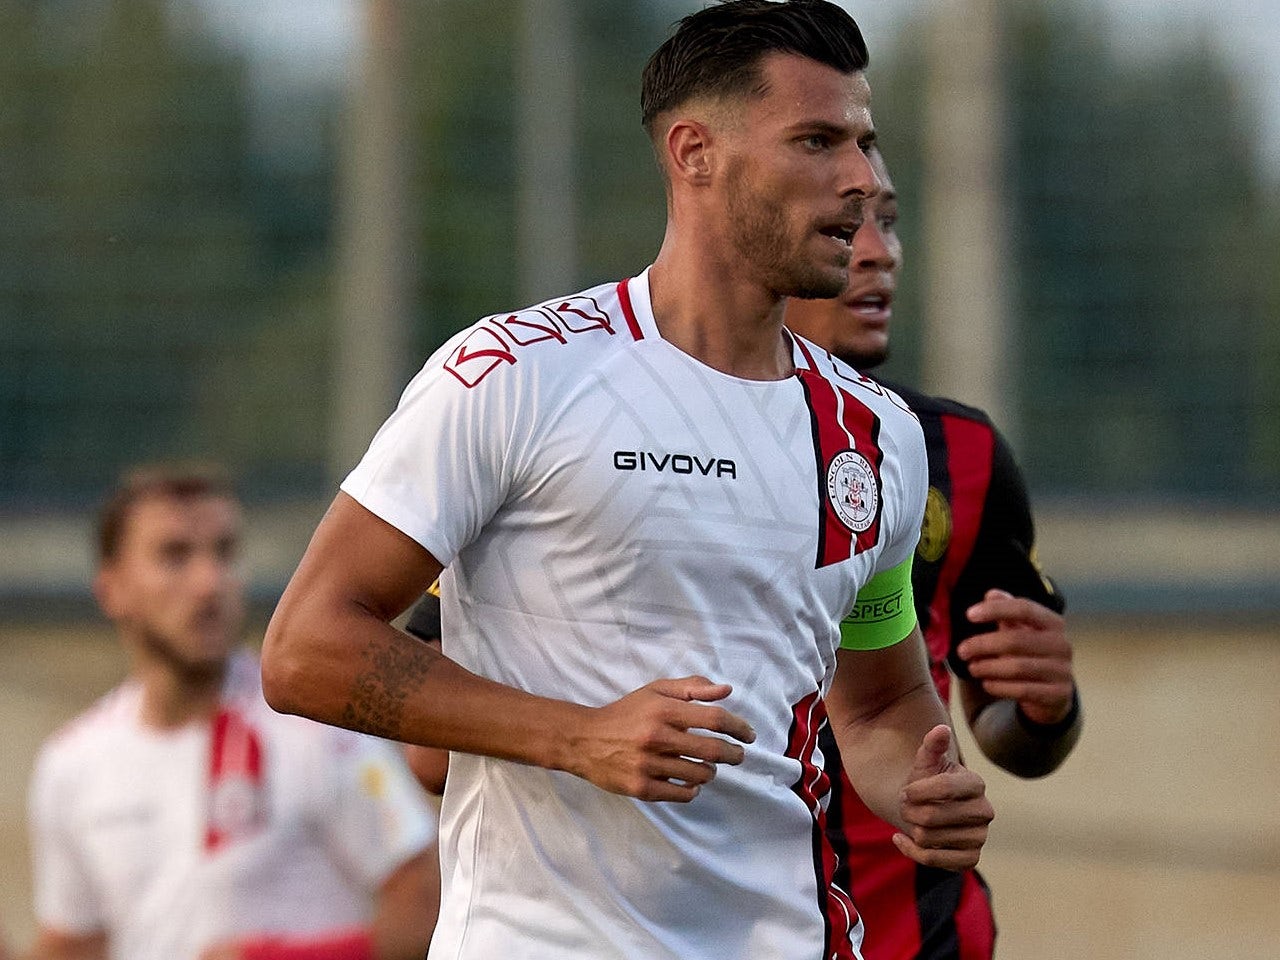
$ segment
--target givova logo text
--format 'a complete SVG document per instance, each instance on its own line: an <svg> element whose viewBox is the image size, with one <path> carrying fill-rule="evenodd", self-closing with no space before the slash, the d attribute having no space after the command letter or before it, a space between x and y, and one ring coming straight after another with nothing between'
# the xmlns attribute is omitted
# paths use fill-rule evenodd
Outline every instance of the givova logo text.
<svg viewBox="0 0 1280 960"><path fill-rule="evenodd" d="M736 463L732 459L677 453L658 453L647 451L615 451L613 455L614 468L621 471L651 471L660 473L667 472L684 475L697 475L736 479Z"/></svg>

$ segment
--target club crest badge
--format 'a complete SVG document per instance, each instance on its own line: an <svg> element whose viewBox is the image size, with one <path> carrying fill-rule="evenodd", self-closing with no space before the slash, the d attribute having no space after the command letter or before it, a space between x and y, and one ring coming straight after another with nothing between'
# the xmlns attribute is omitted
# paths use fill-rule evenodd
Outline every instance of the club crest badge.
<svg viewBox="0 0 1280 960"><path fill-rule="evenodd" d="M861 454L853 450L846 450L833 457L827 472L827 495L836 515L845 526L855 533L863 533L873 525L878 513L880 492L874 470L868 460Z"/></svg>

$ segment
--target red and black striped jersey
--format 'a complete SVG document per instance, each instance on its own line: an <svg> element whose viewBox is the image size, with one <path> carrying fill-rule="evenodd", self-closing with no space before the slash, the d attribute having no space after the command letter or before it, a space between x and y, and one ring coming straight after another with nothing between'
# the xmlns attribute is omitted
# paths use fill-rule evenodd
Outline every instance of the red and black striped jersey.
<svg viewBox="0 0 1280 960"><path fill-rule="evenodd" d="M920 418L927 448L929 489L921 536L914 559L912 581L917 614L928 647L934 680L945 701L949 698L952 673L963 678L968 672L954 650L964 639L990 627L968 621L964 612L993 587L1026 597L1061 613L1065 603L1050 579L1042 573L1035 558L1033 521L1025 483L1007 442L982 410L890 384ZM865 921L864 960L989 960L994 949L995 926L987 887L976 871L957 873L924 867L903 856L890 841L895 829L875 816L860 800L842 771L831 770L832 796L827 822L831 842L842 860L835 882L847 884ZM830 732L820 741L824 755L840 760Z"/></svg>
<svg viewBox="0 0 1280 960"><path fill-rule="evenodd" d="M926 441L929 475L929 493L921 536L913 564L913 588L919 621L927 642L940 691L946 700L950 682L943 665L945 661L958 676L967 677L967 669L954 650L964 639L989 628L966 619L965 611L993 587L1035 601L1060 613L1065 603L1052 581L1041 571L1035 555L1034 524L1025 482L1008 443L982 410L891 384L919 416Z"/></svg>

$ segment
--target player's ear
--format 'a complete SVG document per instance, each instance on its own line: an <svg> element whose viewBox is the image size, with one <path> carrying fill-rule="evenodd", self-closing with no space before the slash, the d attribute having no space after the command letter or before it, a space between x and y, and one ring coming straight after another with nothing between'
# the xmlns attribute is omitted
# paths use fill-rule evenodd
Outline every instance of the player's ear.
<svg viewBox="0 0 1280 960"><path fill-rule="evenodd" d="M703 185L711 180L713 136L707 125L695 119L685 118L673 123L668 130L665 140L667 170L673 181L681 181L697 186Z"/></svg>
<svg viewBox="0 0 1280 960"><path fill-rule="evenodd" d="M93 593L101 610L110 620L118 620L124 615L124 597L118 573L112 565L108 563L100 567L95 575L92 585Z"/></svg>

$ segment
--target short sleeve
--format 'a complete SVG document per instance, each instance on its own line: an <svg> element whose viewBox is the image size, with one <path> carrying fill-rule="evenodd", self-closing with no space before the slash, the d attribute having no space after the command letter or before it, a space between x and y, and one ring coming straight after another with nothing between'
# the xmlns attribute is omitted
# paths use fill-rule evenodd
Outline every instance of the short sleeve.
<svg viewBox="0 0 1280 960"><path fill-rule="evenodd" d="M331 740L331 809L324 825L335 855L367 888L377 888L400 865L425 850L437 839L436 817L421 787L411 775L400 753L389 743L363 735L334 731Z"/></svg>
<svg viewBox="0 0 1280 960"><path fill-rule="evenodd" d="M105 926L101 906L68 820L74 810L66 792L67 778L60 775L60 767L65 758L46 748L39 757L30 787L28 800L36 919L42 925L70 935L87 935L99 932Z"/></svg>
<svg viewBox="0 0 1280 960"><path fill-rule="evenodd" d="M895 488L900 501L895 512L896 520L892 528L886 532L886 543L877 558L874 575L899 568L901 564L913 557L918 544L926 505L929 482L927 453L922 429L916 416L908 411L902 400L896 399L894 411L897 415L894 434L897 471Z"/></svg>
<svg viewBox="0 0 1280 960"><path fill-rule="evenodd" d="M962 677L968 677L967 664L954 652L960 642L972 635L989 630L990 625L969 621L965 613L969 607L980 601L988 589L1002 589L1014 595L1032 600L1062 614L1066 603L1055 583L1042 571L1036 558L1034 522L1025 481L1008 443L999 432L993 430L991 476L973 549L958 577L952 593L952 648L949 655L950 666Z"/></svg>
<svg viewBox="0 0 1280 960"><path fill-rule="evenodd" d="M517 439L519 412L518 382L525 366L483 338L488 328L478 325L458 335L437 352L404 391L396 410L378 431L361 461L342 483L341 489L370 511L416 541L446 566L470 543L505 500L514 468L511 454Z"/></svg>

